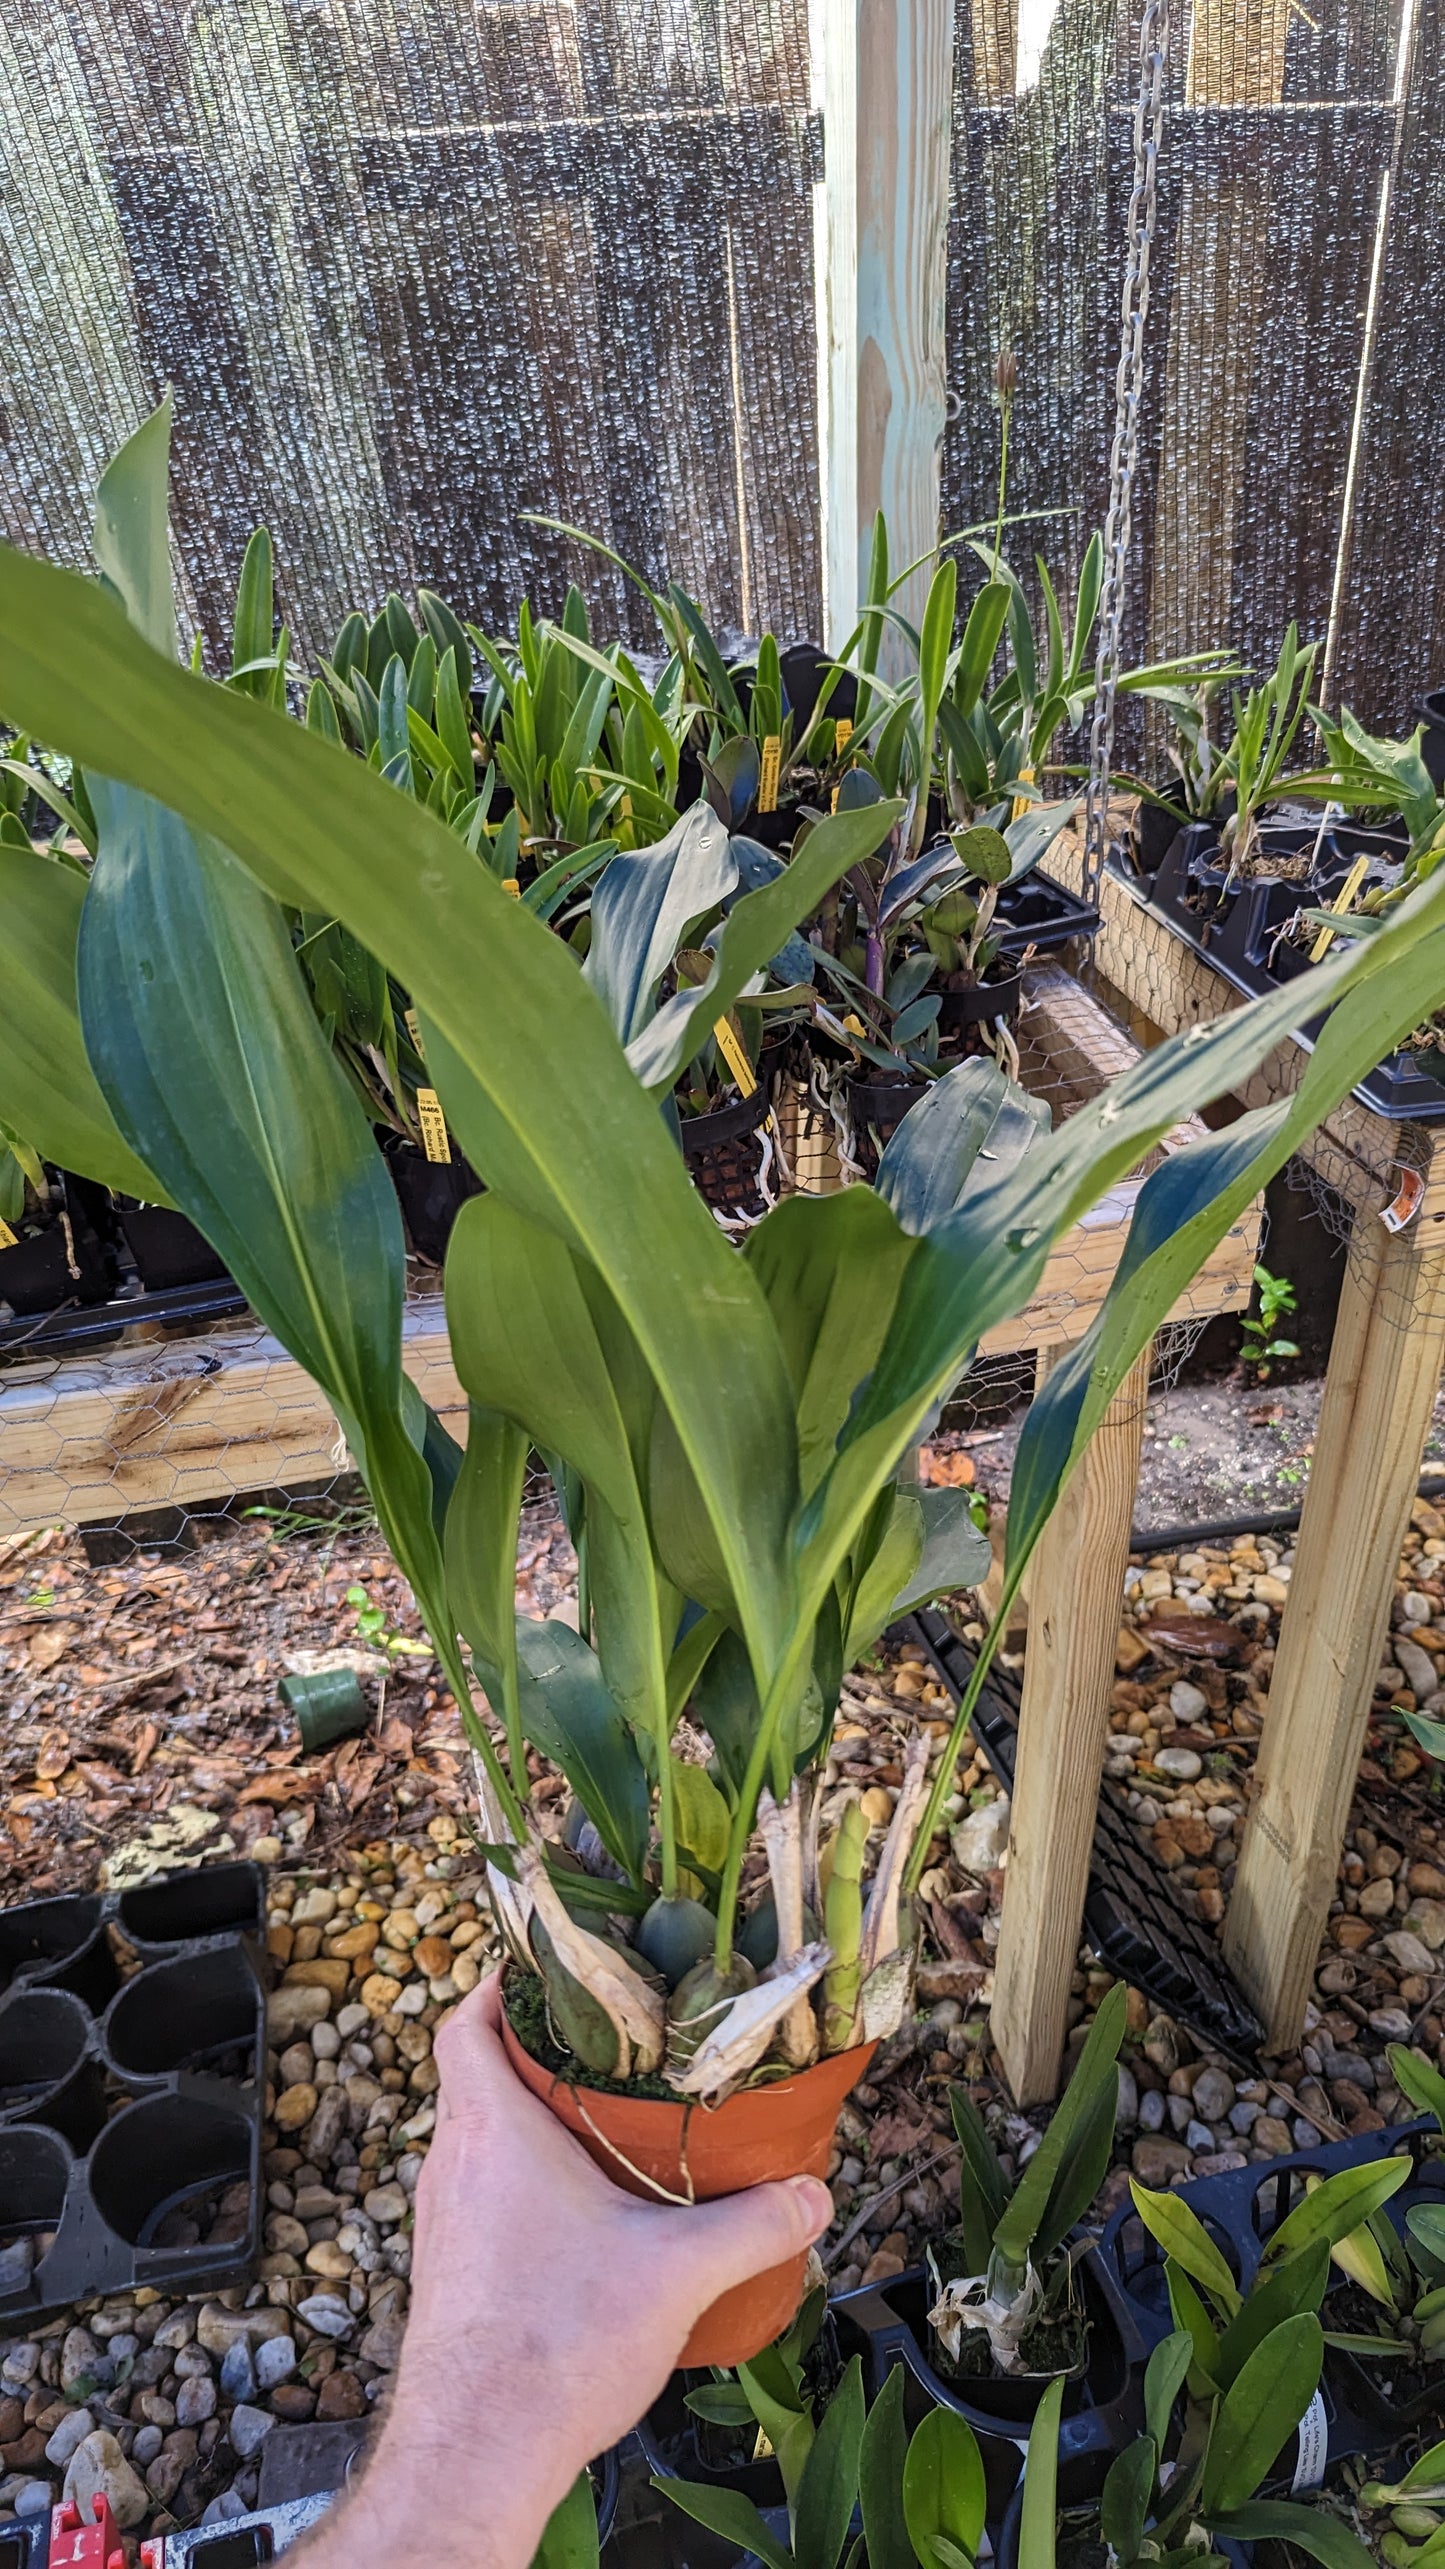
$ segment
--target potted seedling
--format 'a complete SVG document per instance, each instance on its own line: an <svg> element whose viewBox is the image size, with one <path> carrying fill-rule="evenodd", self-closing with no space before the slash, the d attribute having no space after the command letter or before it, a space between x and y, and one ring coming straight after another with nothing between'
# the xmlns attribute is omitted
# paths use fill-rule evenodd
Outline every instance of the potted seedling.
<svg viewBox="0 0 1445 2569"><path fill-rule="evenodd" d="M1422 2453L1400 2477L1392 2481L1381 2479L1363 2482L1358 2492L1359 2506L1385 2519L1374 2529L1377 2547L1376 2556L1389 2569L1438 2569L1445 2556L1445 2443L1437 2443Z"/></svg>
<svg viewBox="0 0 1445 2569"><path fill-rule="evenodd" d="M948 2098L961 2150L959 2223L928 2251L938 2295L928 2315L935 2366L946 2378L988 2396L984 2386L1003 2386L1009 2414L1029 2415L1049 2377L1083 2373L1089 2322L1078 2274L1085 2244L1074 2236L1109 2169L1118 2099L1117 2058L1126 2023L1127 1990L1117 1982L1101 2004L1062 2100L1041 2142L1011 2185L984 2120L965 2087L951 2085Z"/></svg>
<svg viewBox="0 0 1445 2569"><path fill-rule="evenodd" d="M946 2410L934 2410L909 2434L904 2414L903 2375L895 2368L870 2410L865 2410L861 2360L854 2356L817 2422L750 2389L741 2394L769 2440L781 2431L784 2441L776 2446L783 2504L764 2508L740 2490L660 2476L653 2483L673 2505L764 2569L837 2569L846 2554L850 2564L862 2558L889 2569L973 2569L984 2533L986 2486L978 2443L965 2421Z"/></svg>
<svg viewBox="0 0 1445 2569"><path fill-rule="evenodd" d="M1379 2418L1392 2430L1434 2421L1445 2399L1445 2199L1437 2184L1409 2182L1332 2248L1335 2273L1323 2310L1330 2347L1352 2405L1362 2414ZM1415 2141L1423 2169L1438 2178L1438 2164L1424 2153L1435 2149L1445 2110L1445 2079L1415 2053L1396 2043L1387 2052L1392 2075L1403 2093L1436 2121L1436 2132Z"/></svg>
<svg viewBox="0 0 1445 2569"><path fill-rule="evenodd" d="M1200 2407L1232 2394L1264 2336L1282 2322L1318 2314L1329 2286L1332 2257L1355 2273L1363 2260L1347 2244L1413 2174L1410 2157L1396 2155L1345 2168L1311 2184L1270 2234L1246 2283L1195 2210L1176 2194L1155 2192L1132 2180L1131 2189L1138 2217L1164 2253L1164 2278L1174 2327L1187 2333L1192 2349L1189 2382L1191 2399ZM1254 2243L1246 2240L1240 2262L1244 2265Z"/></svg>
<svg viewBox="0 0 1445 2569"><path fill-rule="evenodd" d="M1096 2497L1059 2504L1057 2441L1061 2385L1046 2394L1030 2436L1025 2472L1005 2521L998 2550L999 2569L1145 2569L1227 2569L1248 2559L1254 2544L1280 2545L1277 2559L1319 2561L1328 2569L1366 2569L1371 2557L1343 2521L1324 2506L1260 2498L1256 2493L1317 2392L1324 2342L1317 2318L1303 2314L1277 2322L1260 2336L1228 2391L1202 2405L1187 2404L1181 2430L1175 2411L1193 2359L1190 2336L1182 2330L1161 2341L1149 2360L1144 2382L1145 2433L1109 2462Z"/></svg>
<svg viewBox="0 0 1445 2569"><path fill-rule="evenodd" d="M99 586L17 553L0 553L0 711L81 763L97 807L99 853L77 917L41 900L29 929L68 1007L0 1025L0 1114L41 1148L77 1055L91 1065L112 1130L213 1241L261 1317L326 1394L420 1608L473 1749L492 1894L507 1949L505 2042L517 2072L621 2182L682 2201L826 2162L837 2104L910 2001L911 1909L996 1627L942 1754L920 1733L884 1829L824 1780L842 1672L897 1611L981 1574L966 1493L908 1488L906 1458L985 1333L1029 1301L1056 1240L1188 1111L1244 1079L1289 1029L1284 994L1156 1050L1052 1134L1037 1125L995 1159L973 1063L938 1084L945 1123L907 1137L887 1188L784 1201L733 1250L693 1190L659 1108L702 1039L849 867L867 860L902 813L889 803L820 820L784 871L726 913L706 981L667 996L625 1046L574 958L434 814L319 734L177 665L167 571L164 413L123 449L101 487ZM1320 1024L1304 1082L1287 1106L1173 1153L1141 1188L1135 1243L1094 1327L1048 1379L1016 1470L1004 1588L1010 1598L1077 1452L1197 1263L1440 976L1445 902L1430 884L1375 938L1320 968ZM287 922L297 906L338 918L411 996L441 1106L488 1191L462 1209L447 1257L447 1321L470 1418L462 1451L403 1374L401 1225L369 1123L314 1013ZM582 1566L578 1626L516 1618L515 1569L524 1471L536 1446L567 1493ZM796 2264L703 2315L692 2360L746 2358L788 2323L801 2292ZM529 1790L529 1746L563 1770L583 1814L563 1847L544 1836ZM679 1752L685 1706L710 1764Z"/></svg>

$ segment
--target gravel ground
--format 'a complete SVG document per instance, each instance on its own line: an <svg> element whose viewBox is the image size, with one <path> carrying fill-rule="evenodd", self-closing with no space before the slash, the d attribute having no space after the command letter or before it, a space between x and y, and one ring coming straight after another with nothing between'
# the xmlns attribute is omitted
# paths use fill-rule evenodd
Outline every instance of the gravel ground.
<svg viewBox="0 0 1445 2569"><path fill-rule="evenodd" d="M143 2291L71 2309L0 2351L0 2522L105 2486L133 2557L141 2533L225 2518L254 2502L260 2445L279 2421L363 2419L385 2395L406 2320L412 2194L434 2119L434 2033L495 1951L467 1823L466 1767L455 1713L416 1643L415 1613L368 1526L282 1539L250 1527L182 1559L90 1570L77 1543L47 1536L0 1565L0 1640L11 1682L0 1742L6 1898L71 1887L172 1855L179 1813L200 1855L245 1849L272 1866L265 2256L251 2286L186 2301ZM1307 2031L1298 2055L1240 2072L1131 1992L1117 2158L1101 2211L1135 2172L1156 2185L1380 2126L1401 2110L1383 2056L1395 2038L1445 2060L1445 1807L1392 1707L1432 1702L1445 1669L1445 1518L1421 1503L1404 1550L1392 1633ZM1014 2114L998 2082L986 2023L1007 1851L1007 1804L978 1757L966 1760L922 1886L930 1935L914 2015L843 2110L831 2173L837 2216L825 2250L835 2288L900 2272L953 2217L958 2183L946 2088L967 2078L1015 2160L1034 2144L1038 2121ZM1267 1538L1134 1562L1125 1581L1108 1768L1127 1793L1140 1831L1207 1921L1224 1916L1292 1555ZM835 1796L860 1788L879 1843L914 1730L945 1736L950 1703L920 1654L906 1648L848 1677L831 1780ZM386 1610L387 1686L370 1734L315 1759L300 1756L274 1686L297 1651L356 1645L355 1585ZM553 1513L530 1512L518 1593L530 1611L568 1611L572 1558ZM1080 1954L1070 2044L1079 2043L1110 1978ZM559 1785L538 1766L540 1799L556 1809Z"/></svg>

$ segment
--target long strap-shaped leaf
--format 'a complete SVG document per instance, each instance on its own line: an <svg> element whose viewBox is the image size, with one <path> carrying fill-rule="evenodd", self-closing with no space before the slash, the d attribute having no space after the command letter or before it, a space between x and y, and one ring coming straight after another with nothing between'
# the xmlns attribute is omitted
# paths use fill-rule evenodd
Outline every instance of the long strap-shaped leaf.
<svg viewBox="0 0 1445 2569"><path fill-rule="evenodd" d="M506 895L442 824L342 751L254 701L191 677L130 634L113 603L92 584L9 550L0 556L0 707L92 768L151 792L223 843L279 897L340 917L413 991L429 1031L428 1058L466 1151L500 1191L596 1264L644 1352L713 1520L757 1664L767 1672L791 1620L790 1525L795 1496L793 1409L776 1335L757 1286L689 1185L679 1155L626 1065L604 1013L561 944Z"/></svg>
<svg viewBox="0 0 1445 2569"><path fill-rule="evenodd" d="M10 845L0 845L0 911L4 918L6 997L0 1009L0 1119L55 1165L152 1201L169 1202L160 1179L137 1158L122 1136L88 1060L81 1033L76 988L76 947L85 888L84 877L52 860Z"/></svg>
<svg viewBox="0 0 1445 2569"><path fill-rule="evenodd" d="M472 1709L446 1600L424 1404L402 1373L401 1351L404 1248L398 1207L382 1161L308 997L281 908L226 849L132 786L94 774L89 781L99 829L98 854L82 910L75 966L86 1050L124 1137L217 1247L257 1308L324 1390L371 1489L386 1536L411 1580L468 1720ZM99 486L96 544L109 586L164 668L174 631L167 551L167 408L164 404L118 455ZM508 1791L484 1732L474 1734L506 1803Z"/></svg>

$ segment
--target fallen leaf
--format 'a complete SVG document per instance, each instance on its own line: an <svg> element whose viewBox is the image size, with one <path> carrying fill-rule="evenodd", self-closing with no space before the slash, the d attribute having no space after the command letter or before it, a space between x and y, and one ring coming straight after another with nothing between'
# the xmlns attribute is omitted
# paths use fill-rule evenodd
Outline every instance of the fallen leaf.
<svg viewBox="0 0 1445 2569"><path fill-rule="evenodd" d="M68 1733L59 1729L51 1729L44 1734L35 1762L35 1775L39 1782L55 1780L64 1773L70 1762L70 1746Z"/></svg>
<svg viewBox="0 0 1445 2569"><path fill-rule="evenodd" d="M876 2165L886 2158L908 2156L925 2137L932 2139L932 2126L929 2120L907 2106L877 2116L869 2128L869 2160Z"/></svg>
<svg viewBox="0 0 1445 2569"><path fill-rule="evenodd" d="M160 1727L153 1721L146 1719L131 1756L130 1771L133 1777L141 1774L160 1741Z"/></svg>
<svg viewBox="0 0 1445 2569"><path fill-rule="evenodd" d="M55 1666L67 1653L74 1638L73 1628L56 1626L43 1629L36 1634L29 1644L28 1656L30 1667L37 1672L44 1672Z"/></svg>

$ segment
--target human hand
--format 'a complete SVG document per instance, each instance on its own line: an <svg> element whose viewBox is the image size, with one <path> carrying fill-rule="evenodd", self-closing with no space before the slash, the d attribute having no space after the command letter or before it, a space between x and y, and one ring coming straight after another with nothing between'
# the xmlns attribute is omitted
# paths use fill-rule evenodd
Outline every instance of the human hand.
<svg viewBox="0 0 1445 2569"><path fill-rule="evenodd" d="M723 2291L805 2249L832 2217L831 2195L821 2180L798 2177L684 2209L644 2202L616 2188L512 2070L499 2040L500 1984L493 1976L463 2002L438 2039L438 2125L418 2186L410 2311L393 2401L377 2450L343 2524L321 2527L307 2561L327 2569L330 2543L349 2569L405 2569L413 2560L433 2569L526 2569L548 2517L588 2461L625 2435L661 2391L697 2318Z"/></svg>

